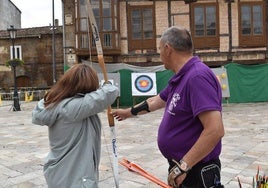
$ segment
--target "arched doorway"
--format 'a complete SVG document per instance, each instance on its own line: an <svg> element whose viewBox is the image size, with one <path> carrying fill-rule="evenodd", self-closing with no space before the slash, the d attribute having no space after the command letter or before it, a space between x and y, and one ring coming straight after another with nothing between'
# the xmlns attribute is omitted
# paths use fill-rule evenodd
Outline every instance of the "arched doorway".
<svg viewBox="0 0 268 188"><path fill-rule="evenodd" d="M30 77L29 77L25 75L21 76L18 76L16 79L17 83L17 87L30 87L31 86L30 81Z"/></svg>

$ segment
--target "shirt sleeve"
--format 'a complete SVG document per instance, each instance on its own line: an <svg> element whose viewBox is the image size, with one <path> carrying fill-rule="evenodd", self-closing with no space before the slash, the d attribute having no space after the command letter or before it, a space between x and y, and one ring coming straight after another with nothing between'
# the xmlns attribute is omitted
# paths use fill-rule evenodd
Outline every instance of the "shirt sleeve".
<svg viewBox="0 0 268 188"><path fill-rule="evenodd" d="M159 94L160 98L164 101L167 102L168 96L168 92L169 94L168 90L169 92L168 87L168 86L162 90Z"/></svg>
<svg viewBox="0 0 268 188"><path fill-rule="evenodd" d="M102 111L114 102L119 93L118 88L112 85L107 84L105 85L99 89L93 92L85 94L84 97L81 97L69 99L62 105L60 112L61 115L65 116L65 118L76 120L80 120L90 116L98 113Z"/></svg>
<svg viewBox="0 0 268 188"><path fill-rule="evenodd" d="M207 76L201 75L197 75L189 80L188 89L189 94L190 98L190 102L193 114L196 118L201 112L208 111L212 110L221 111L221 89L219 85L218 80L212 75L205 75Z"/></svg>

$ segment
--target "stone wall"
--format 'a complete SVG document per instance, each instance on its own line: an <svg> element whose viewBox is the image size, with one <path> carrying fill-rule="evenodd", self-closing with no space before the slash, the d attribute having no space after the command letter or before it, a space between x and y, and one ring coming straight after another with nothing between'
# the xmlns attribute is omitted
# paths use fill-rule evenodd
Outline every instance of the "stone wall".
<svg viewBox="0 0 268 188"><path fill-rule="evenodd" d="M15 42L15 46L21 46L22 59L25 65L16 67L16 71L17 87L28 87L41 88L48 87L53 85L53 64L52 41L52 33L49 27L41 28L31 28L31 32L29 29L24 29L18 30L17 35ZM13 70L5 66L5 62L10 59L10 47L13 44L2 30L0 33L1 38L0 49L0 87L5 90L8 90L14 86L14 79ZM59 78L63 73L63 51L62 32L60 27L57 31L55 35L55 66L56 78Z"/></svg>

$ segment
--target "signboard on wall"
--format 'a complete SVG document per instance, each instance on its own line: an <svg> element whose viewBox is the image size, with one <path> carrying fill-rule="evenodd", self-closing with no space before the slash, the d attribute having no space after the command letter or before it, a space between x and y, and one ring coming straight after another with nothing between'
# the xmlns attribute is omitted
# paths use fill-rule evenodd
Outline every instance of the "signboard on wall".
<svg viewBox="0 0 268 188"><path fill-rule="evenodd" d="M114 85L117 87L118 87L119 91L119 97L120 95L120 74L118 73L107 73L108 78L108 82L109 81ZM104 82L104 78L102 73L98 73L98 76L100 84L101 86Z"/></svg>
<svg viewBox="0 0 268 188"><path fill-rule="evenodd" d="M150 96L155 95L157 94L156 79L156 74L154 73L131 73L132 89L132 95L135 96Z"/></svg>
<svg viewBox="0 0 268 188"><path fill-rule="evenodd" d="M67 65L70 67L76 63L76 55L72 53L68 54L67 55Z"/></svg>
<svg viewBox="0 0 268 188"><path fill-rule="evenodd" d="M230 96L229 86L228 82L228 78L227 71L224 67L219 67L221 68L212 68L212 70L216 76L218 80L220 83L222 90L222 97L225 98L229 98Z"/></svg>

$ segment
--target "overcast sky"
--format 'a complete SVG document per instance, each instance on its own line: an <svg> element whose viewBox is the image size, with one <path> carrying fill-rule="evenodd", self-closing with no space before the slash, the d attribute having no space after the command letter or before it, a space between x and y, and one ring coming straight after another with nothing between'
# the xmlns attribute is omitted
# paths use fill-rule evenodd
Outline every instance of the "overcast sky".
<svg viewBox="0 0 268 188"><path fill-rule="evenodd" d="M47 26L50 24L52 25L52 4L53 0L11 0L17 7L21 12L21 27L24 28L32 27ZM62 25L62 11L61 0L54 0L54 18L59 20L59 24Z"/></svg>

